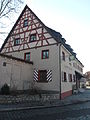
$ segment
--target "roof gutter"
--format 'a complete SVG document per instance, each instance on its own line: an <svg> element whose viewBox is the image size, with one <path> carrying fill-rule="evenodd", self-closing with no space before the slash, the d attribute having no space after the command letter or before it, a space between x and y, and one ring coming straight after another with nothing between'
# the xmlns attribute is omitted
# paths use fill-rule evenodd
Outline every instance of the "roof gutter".
<svg viewBox="0 0 90 120"><path fill-rule="evenodd" d="M61 48L62 44L60 42L59 45L59 76L60 88L60 101L62 99L61 96Z"/></svg>

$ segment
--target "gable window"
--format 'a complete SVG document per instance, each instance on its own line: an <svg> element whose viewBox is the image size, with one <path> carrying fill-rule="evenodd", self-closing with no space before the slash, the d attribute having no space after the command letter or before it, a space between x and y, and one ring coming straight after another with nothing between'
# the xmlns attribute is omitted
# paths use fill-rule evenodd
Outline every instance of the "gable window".
<svg viewBox="0 0 90 120"><path fill-rule="evenodd" d="M20 43L20 38L16 38L14 41L14 45L19 45Z"/></svg>
<svg viewBox="0 0 90 120"><path fill-rule="evenodd" d="M38 82L47 82L47 71L45 70L39 70L38 78Z"/></svg>
<svg viewBox="0 0 90 120"><path fill-rule="evenodd" d="M36 41L36 34L32 34L31 36L30 34L30 42L32 42Z"/></svg>
<svg viewBox="0 0 90 120"><path fill-rule="evenodd" d="M24 54L24 58L26 61L30 61L30 52Z"/></svg>
<svg viewBox="0 0 90 120"><path fill-rule="evenodd" d="M65 54L66 53L62 52L62 60L66 61L65 60Z"/></svg>
<svg viewBox="0 0 90 120"><path fill-rule="evenodd" d="M49 58L49 50L42 50L42 59L46 59Z"/></svg>
<svg viewBox="0 0 90 120"><path fill-rule="evenodd" d="M28 19L25 19L23 25L24 27L28 26Z"/></svg>

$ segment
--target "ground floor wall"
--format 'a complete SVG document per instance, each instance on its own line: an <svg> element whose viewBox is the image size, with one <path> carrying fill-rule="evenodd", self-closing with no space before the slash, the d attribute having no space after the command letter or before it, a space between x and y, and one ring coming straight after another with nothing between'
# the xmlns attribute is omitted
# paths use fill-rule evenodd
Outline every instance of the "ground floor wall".
<svg viewBox="0 0 90 120"><path fill-rule="evenodd" d="M51 65L53 64L48 63L46 67L46 62L44 61L41 62L41 66L39 66L36 64L32 65L27 63L24 63L19 61L6 58L0 57L0 88L6 83L10 86L11 90L23 90L34 89L44 91L42 90L47 91L49 91L52 95L54 92L54 96L56 93L58 97L57 100L58 98L59 100L61 94L61 98L62 99L63 99L68 96L72 95L72 85L76 83L70 82L61 82L61 93L60 95L60 79L58 64L54 65L56 64ZM36 69L37 70L45 70L43 69L51 70L52 74L52 78L51 81L45 82L47 83L41 83L36 81L35 82L33 78L34 74L34 70ZM3 64L7 63L6 64L6 65Z"/></svg>
<svg viewBox="0 0 90 120"><path fill-rule="evenodd" d="M72 95L72 90L71 90L61 93L61 99L63 99L67 97Z"/></svg>
<svg viewBox="0 0 90 120"><path fill-rule="evenodd" d="M23 50L24 51L15 52L8 54L14 56L15 56L15 57L24 59L25 52L26 53L30 53L30 58L32 62L33 60L33 64L34 62L31 72L32 70L32 75L33 73L31 80L33 81L28 81L28 80L23 83L23 84L25 83L24 87L22 88L24 89L31 88L39 90L43 90L55 92L58 92L59 96L60 99L60 94L62 99L72 94L72 88L73 84L76 84L74 83L69 81L69 80L68 78L67 82L62 82L62 76L60 77L61 73L60 75L60 61L58 60L60 60L59 56L60 50L59 52L59 47L55 47L57 46L55 45L51 46L47 46L39 48ZM52 79L49 81L45 83L41 82L37 82L39 81L33 79L34 71L35 69L36 71L43 70L48 70L46 71L50 70L52 74ZM67 73L67 75L70 74L74 75L75 74L75 70L73 70L71 66L70 66L68 62L67 64L65 61L61 63L62 64L61 67L62 68L61 71L63 71ZM42 50L49 50L49 58L47 59L42 59ZM38 80L38 76L37 74L37 78ZM29 87L26 86L30 85L29 86ZM25 70L28 71L30 70ZM32 83L29 83L30 82Z"/></svg>
<svg viewBox="0 0 90 120"><path fill-rule="evenodd" d="M67 81L69 82L62 82L61 85L62 83L61 88L61 99L65 99L64 98L69 96L72 95L73 87L73 85L77 84L75 82L71 82Z"/></svg>
<svg viewBox="0 0 90 120"><path fill-rule="evenodd" d="M33 79L32 87L35 89L43 90L52 91L60 93L60 82L59 67L59 55L58 57L59 52L59 48L55 46L57 46L58 45L55 45L51 46L47 46L34 49L31 49L25 50L18 52L19 51L8 54L9 55L10 55L20 58L24 59L24 54L26 53L30 53L30 58L32 62L33 60L34 65L33 63L33 73L34 75L34 70L38 71L40 70L44 70L51 71L52 77L50 81L48 79L48 82L39 82ZM42 59L42 50L49 50L49 58L47 59ZM38 75L37 78L38 80Z"/></svg>

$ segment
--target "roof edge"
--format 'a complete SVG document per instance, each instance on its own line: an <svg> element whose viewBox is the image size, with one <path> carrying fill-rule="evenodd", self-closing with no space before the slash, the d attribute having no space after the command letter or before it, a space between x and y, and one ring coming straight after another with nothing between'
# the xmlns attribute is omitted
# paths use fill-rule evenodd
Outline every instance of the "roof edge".
<svg viewBox="0 0 90 120"><path fill-rule="evenodd" d="M26 63L34 65L33 64L33 62L31 61L27 61L23 59L14 57L10 55L7 55L0 53L1 58L2 57L6 57L6 58L15 60Z"/></svg>

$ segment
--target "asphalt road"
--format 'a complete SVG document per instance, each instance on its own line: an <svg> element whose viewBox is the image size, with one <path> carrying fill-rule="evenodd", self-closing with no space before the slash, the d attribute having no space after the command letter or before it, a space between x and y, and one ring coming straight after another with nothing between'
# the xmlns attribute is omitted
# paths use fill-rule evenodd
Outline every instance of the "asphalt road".
<svg viewBox="0 0 90 120"><path fill-rule="evenodd" d="M0 120L90 120L90 102L85 102L87 103L77 104L72 105L61 107L46 108L36 109L20 110L16 111L12 111L0 112Z"/></svg>

